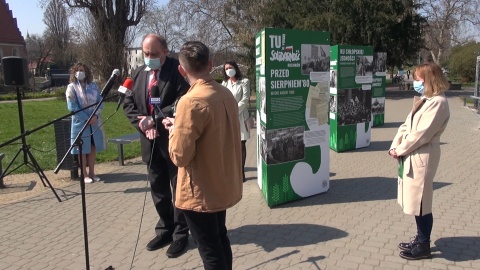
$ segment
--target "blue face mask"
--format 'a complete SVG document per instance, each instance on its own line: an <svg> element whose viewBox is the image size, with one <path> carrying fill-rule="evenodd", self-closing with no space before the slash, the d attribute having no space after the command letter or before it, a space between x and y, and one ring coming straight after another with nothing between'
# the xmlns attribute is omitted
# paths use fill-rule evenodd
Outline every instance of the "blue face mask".
<svg viewBox="0 0 480 270"><path fill-rule="evenodd" d="M413 81L413 87L415 91L423 95L424 91L424 83L420 81L415 81L417 80Z"/></svg>
<svg viewBox="0 0 480 270"><path fill-rule="evenodd" d="M160 68L161 64L160 58L156 58L152 59L145 57L144 60L145 65L149 67L150 69L154 70L158 70Z"/></svg>

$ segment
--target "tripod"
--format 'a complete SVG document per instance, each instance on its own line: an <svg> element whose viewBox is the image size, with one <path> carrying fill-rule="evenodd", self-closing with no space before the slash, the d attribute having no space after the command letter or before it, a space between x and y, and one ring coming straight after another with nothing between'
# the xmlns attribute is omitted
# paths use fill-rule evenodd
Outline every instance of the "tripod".
<svg viewBox="0 0 480 270"><path fill-rule="evenodd" d="M21 167L26 166L35 171L40 178L44 187L48 186L52 191L59 202L61 202L60 198L53 187L44 173L42 169L30 151L30 146L27 144L25 135L21 137L22 144L21 148L17 152L16 154L3 173L0 178L3 178ZM23 111L21 97L18 85L16 88L17 96L18 112L19 116L20 128L21 134L25 134L24 120L23 115ZM23 163L13 169L9 173L9 169L20 155L20 153L23 153Z"/></svg>

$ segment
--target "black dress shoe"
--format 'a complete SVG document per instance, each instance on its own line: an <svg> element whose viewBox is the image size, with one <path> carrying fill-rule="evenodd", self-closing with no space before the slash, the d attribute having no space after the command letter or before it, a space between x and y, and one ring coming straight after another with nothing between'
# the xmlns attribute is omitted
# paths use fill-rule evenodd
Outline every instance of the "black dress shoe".
<svg viewBox="0 0 480 270"><path fill-rule="evenodd" d="M406 251L411 250L411 249L413 245L414 244L418 242L418 236L414 236L410 242L404 243L400 243L398 246L401 250Z"/></svg>
<svg viewBox="0 0 480 270"><path fill-rule="evenodd" d="M188 244L188 237L185 237L178 240L173 241L173 242L167 250L166 253L167 257L171 258L175 258L178 257L183 254Z"/></svg>
<svg viewBox="0 0 480 270"><path fill-rule="evenodd" d="M421 243L417 242L418 243L413 244L411 249L408 251L401 251L399 255L402 258L409 260L417 260L421 259L430 258L431 256L430 244L429 242L425 243Z"/></svg>
<svg viewBox="0 0 480 270"><path fill-rule="evenodd" d="M172 242L172 236L162 235L158 235L154 238L147 244L146 249L149 251L153 251L161 248L166 246L167 245Z"/></svg>

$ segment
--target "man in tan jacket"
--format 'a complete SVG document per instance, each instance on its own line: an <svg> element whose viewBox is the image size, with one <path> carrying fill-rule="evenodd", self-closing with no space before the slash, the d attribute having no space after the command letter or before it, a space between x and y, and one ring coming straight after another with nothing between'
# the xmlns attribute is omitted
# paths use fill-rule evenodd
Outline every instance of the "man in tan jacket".
<svg viewBox="0 0 480 270"><path fill-rule="evenodd" d="M232 207L242 199L242 168L240 131L237 102L229 90L218 83L209 74L212 64L209 58L209 49L201 42L194 41L185 43L180 50L179 57L180 64L179 71L191 85L190 90L178 101L175 119L169 118L164 119L163 124L170 130L169 145L169 153L174 164L178 166L178 173L175 206L183 210L193 238L197 244L205 269L232 269L232 253L226 227L226 209Z"/></svg>

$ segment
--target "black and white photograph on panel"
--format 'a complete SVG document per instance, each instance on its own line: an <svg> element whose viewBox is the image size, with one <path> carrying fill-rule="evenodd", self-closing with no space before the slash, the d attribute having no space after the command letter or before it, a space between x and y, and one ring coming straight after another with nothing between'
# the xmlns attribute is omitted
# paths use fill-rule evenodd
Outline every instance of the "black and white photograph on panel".
<svg viewBox="0 0 480 270"><path fill-rule="evenodd" d="M260 152L262 158L266 163L267 161L267 154L269 151L266 139L266 127L260 124L259 127L260 125Z"/></svg>
<svg viewBox="0 0 480 270"><path fill-rule="evenodd" d="M336 113L337 111L337 96L331 95L330 94L329 103L329 112L332 113Z"/></svg>
<svg viewBox="0 0 480 270"><path fill-rule="evenodd" d="M350 125L365 122L371 121L371 107L372 103L371 94L371 90L366 91L359 88L353 89L345 89L337 91L337 109L338 125Z"/></svg>
<svg viewBox="0 0 480 270"><path fill-rule="evenodd" d="M302 75L308 75L312 72L328 72L330 67L330 45L302 44L301 47L301 59Z"/></svg>
<svg viewBox="0 0 480 270"><path fill-rule="evenodd" d="M267 130L266 137L266 142L268 146L266 149L266 163L270 165L271 164L275 164L289 162L291 161L304 159L305 152L304 135L304 126L299 126L295 127L283 128L281 129Z"/></svg>
<svg viewBox="0 0 480 270"><path fill-rule="evenodd" d="M338 71L334 70L330 70L330 88L336 88L337 84L337 79L336 72Z"/></svg>
<svg viewBox="0 0 480 270"><path fill-rule="evenodd" d="M373 56L357 56L356 59L356 76L372 76L373 74Z"/></svg>
<svg viewBox="0 0 480 270"><path fill-rule="evenodd" d="M261 77L260 80L259 95L260 93L260 106L261 118L264 122L265 121L266 107L266 81L264 77Z"/></svg>
<svg viewBox="0 0 480 270"><path fill-rule="evenodd" d="M373 115L380 114L384 114L385 110L385 98L383 97L379 97L377 98L373 98L372 105L372 113Z"/></svg>
<svg viewBox="0 0 480 270"><path fill-rule="evenodd" d="M373 60L373 70L374 74L381 73L385 73L387 69L387 53L383 52L376 52L378 53L374 53Z"/></svg>

